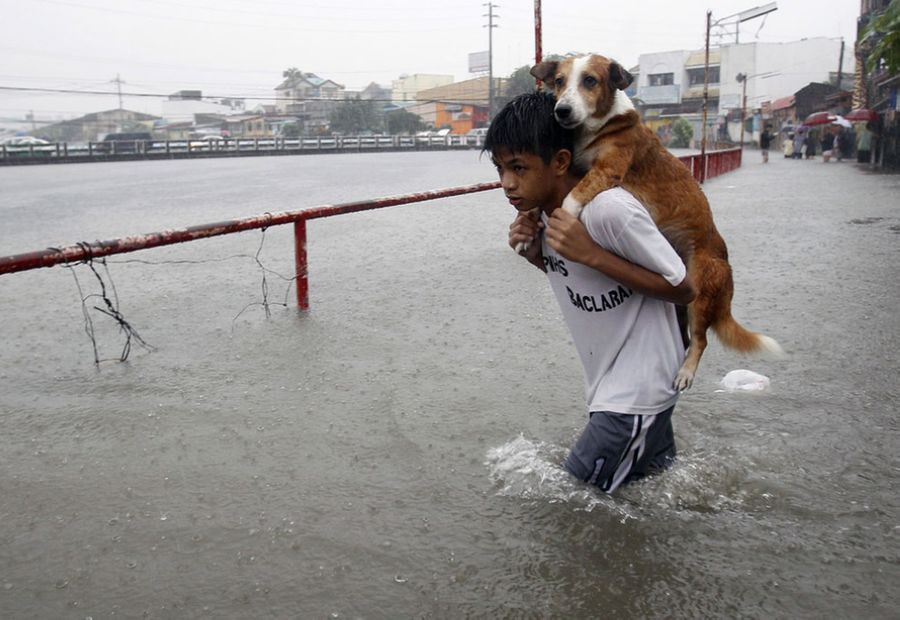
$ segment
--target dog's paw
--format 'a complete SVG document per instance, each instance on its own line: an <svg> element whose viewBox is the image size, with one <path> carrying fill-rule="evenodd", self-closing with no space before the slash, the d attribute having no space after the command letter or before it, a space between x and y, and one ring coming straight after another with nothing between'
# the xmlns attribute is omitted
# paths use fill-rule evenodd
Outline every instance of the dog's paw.
<svg viewBox="0 0 900 620"><path fill-rule="evenodd" d="M563 210L578 218L584 206L570 193L565 198L561 206Z"/></svg>
<svg viewBox="0 0 900 620"><path fill-rule="evenodd" d="M515 250L517 254L522 255L528 252L531 246L531 242L525 241L524 242L520 242L516 245Z"/></svg>
<svg viewBox="0 0 900 620"><path fill-rule="evenodd" d="M694 373L684 368L680 368L673 383L673 387L679 392L685 391L691 387L694 379Z"/></svg>

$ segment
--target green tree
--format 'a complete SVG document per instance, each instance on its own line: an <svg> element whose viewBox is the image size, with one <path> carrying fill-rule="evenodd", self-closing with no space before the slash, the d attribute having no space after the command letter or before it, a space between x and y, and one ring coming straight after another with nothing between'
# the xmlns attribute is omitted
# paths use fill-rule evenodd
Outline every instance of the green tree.
<svg viewBox="0 0 900 620"><path fill-rule="evenodd" d="M667 146L674 148L686 148L690 146L690 142L693 137L693 127L690 122L682 118L677 118L672 124L671 138Z"/></svg>
<svg viewBox="0 0 900 620"><path fill-rule="evenodd" d="M285 70L284 70L282 74L285 79L292 80L302 77L303 75L302 71L295 67L291 67Z"/></svg>
<svg viewBox="0 0 900 620"><path fill-rule="evenodd" d="M424 123L420 117L406 110L400 109L401 110L392 111L387 114L385 118L386 129L388 133L394 135L409 134L413 134L424 129Z"/></svg>
<svg viewBox="0 0 900 620"><path fill-rule="evenodd" d="M536 91L536 80L530 73L531 65L525 65L518 68L508 77L504 93L504 98L510 100L522 94L530 93Z"/></svg>
<svg viewBox="0 0 900 620"><path fill-rule="evenodd" d="M292 122L284 125L281 133L282 137L289 138L299 138L302 134L302 128L300 124L296 122Z"/></svg>
<svg viewBox="0 0 900 620"><path fill-rule="evenodd" d="M888 72L893 75L900 72L900 0L893 0L883 14L873 19L860 36L860 43L863 48L868 50L867 69L871 72L875 71L882 61Z"/></svg>
<svg viewBox="0 0 900 620"><path fill-rule="evenodd" d="M533 92L537 89L536 80L530 73L532 65L523 65L512 72L507 79L502 96L498 98L497 109L498 109L519 95ZM565 57L556 54L552 54L545 57L544 60L561 60Z"/></svg>
<svg viewBox="0 0 900 620"><path fill-rule="evenodd" d="M381 127L381 119L375 106L375 102L371 100L364 100L357 96L356 98L343 101L337 105L330 115L330 126L332 131L351 135L366 131L379 131Z"/></svg>

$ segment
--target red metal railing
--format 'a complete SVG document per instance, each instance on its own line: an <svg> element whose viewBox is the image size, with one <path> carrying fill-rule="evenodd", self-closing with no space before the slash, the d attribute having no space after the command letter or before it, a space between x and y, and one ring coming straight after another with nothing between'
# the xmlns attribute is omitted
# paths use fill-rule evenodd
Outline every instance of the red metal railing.
<svg viewBox="0 0 900 620"><path fill-rule="evenodd" d="M61 248L54 248L8 256L0 258L0 275L53 266L62 263L75 263L101 257L251 230L294 223L296 284L297 302L301 309L308 310L308 273L306 224L308 220L425 201L497 189L501 186L498 182L492 182L393 196L371 200L319 206L302 210L277 213L163 231L104 241L84 242ZM706 178L711 178L740 167L742 150L736 148L706 153ZM702 162L700 155L692 155L679 158L691 171L695 178L699 178Z"/></svg>
<svg viewBox="0 0 900 620"><path fill-rule="evenodd" d="M701 184L705 179L709 179L739 168L741 164L742 154L742 148L737 147L729 149L707 152L703 155L699 154L683 156L678 158L691 170L692 176Z"/></svg>
<svg viewBox="0 0 900 620"><path fill-rule="evenodd" d="M180 243L211 237L290 223L294 223L297 302L301 309L308 310L308 275L306 245L306 220L431 200L496 189L500 187L499 182L492 182L381 198L372 200L314 207L309 209L271 214L140 235L105 241L84 242L61 248L53 248L4 257L0 257L0 274L11 273L52 266L62 263L72 263L115 254Z"/></svg>

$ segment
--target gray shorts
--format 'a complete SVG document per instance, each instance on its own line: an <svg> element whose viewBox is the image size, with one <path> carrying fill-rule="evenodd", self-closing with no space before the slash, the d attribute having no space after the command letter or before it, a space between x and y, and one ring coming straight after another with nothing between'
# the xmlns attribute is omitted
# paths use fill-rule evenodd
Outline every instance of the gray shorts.
<svg viewBox="0 0 900 620"><path fill-rule="evenodd" d="M611 493L619 486L642 478L655 470L666 469L674 460L676 453L671 417L675 406L655 415L636 415L605 412L592 412L585 428L577 439L565 461L564 467L580 480L597 486L606 493Z"/></svg>

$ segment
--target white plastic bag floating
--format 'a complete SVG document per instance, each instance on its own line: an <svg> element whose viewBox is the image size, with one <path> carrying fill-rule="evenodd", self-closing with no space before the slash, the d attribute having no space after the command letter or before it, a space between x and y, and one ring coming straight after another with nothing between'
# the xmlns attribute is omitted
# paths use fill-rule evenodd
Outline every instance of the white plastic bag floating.
<svg viewBox="0 0 900 620"><path fill-rule="evenodd" d="M726 374L720 382L720 385L727 391L762 391L768 389L770 385L770 379L765 376L746 369L737 369Z"/></svg>

